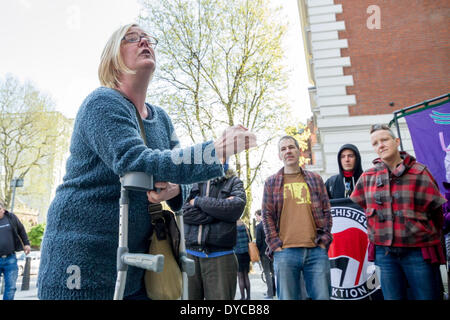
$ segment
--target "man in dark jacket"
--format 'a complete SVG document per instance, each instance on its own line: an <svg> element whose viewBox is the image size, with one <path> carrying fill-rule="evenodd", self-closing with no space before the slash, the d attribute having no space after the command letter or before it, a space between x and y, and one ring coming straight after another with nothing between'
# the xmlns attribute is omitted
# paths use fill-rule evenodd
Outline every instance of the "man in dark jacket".
<svg viewBox="0 0 450 320"><path fill-rule="evenodd" d="M16 289L16 282L18 275L18 270L17 261L15 253L17 251L23 251L27 254L31 251L30 244L24 227L18 218L14 214L7 211L4 204L0 200L0 275L4 274L5 289L3 297L3 300L13 300Z"/></svg>
<svg viewBox="0 0 450 320"><path fill-rule="evenodd" d="M258 222L259 222L256 227L256 242L260 255L260 259L266 281L267 290L266 297L268 299L272 299L275 294L275 285L274 272L273 261L266 256L265 252L267 248L267 245L265 241L265 237L264 228L262 223L261 210L256 210L255 215Z"/></svg>
<svg viewBox="0 0 450 320"><path fill-rule="evenodd" d="M234 175L232 171L228 169L226 176L210 180L204 183L194 184L183 208L185 239L188 257L195 261L195 275L188 278L188 292L189 300L233 300L236 292L236 281L238 264L233 248L236 243L236 221L242 216L246 203L246 196L242 181Z"/></svg>
<svg viewBox="0 0 450 320"><path fill-rule="evenodd" d="M325 183L328 195L330 199L348 198L353 190L356 183L363 172L361 161L361 157L358 148L352 144L344 144L339 151L337 157L339 168L339 174L330 177Z"/></svg>

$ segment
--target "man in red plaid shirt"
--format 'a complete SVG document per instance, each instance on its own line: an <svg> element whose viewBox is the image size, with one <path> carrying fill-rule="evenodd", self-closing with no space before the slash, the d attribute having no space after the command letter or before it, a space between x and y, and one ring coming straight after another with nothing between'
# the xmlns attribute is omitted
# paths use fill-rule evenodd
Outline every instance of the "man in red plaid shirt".
<svg viewBox="0 0 450 320"><path fill-rule="evenodd" d="M327 253L328 248L332 240L331 230L332 220L328 195L322 179L319 175L302 169L299 165L300 151L298 143L292 136L286 136L281 138L278 145L280 158L285 166L275 174L265 181L262 209L262 221L268 247L266 252L269 257L274 259L274 269L276 276L276 283L277 295L280 300L297 300L303 298L305 293L301 285L302 275L308 296L314 300L329 300L331 288L330 277L330 265Z"/></svg>
<svg viewBox="0 0 450 320"><path fill-rule="evenodd" d="M380 279L382 291L385 299L390 300L407 299L406 289L409 284L414 299L424 299L429 300L440 299L439 276L439 264L445 261L441 244L441 233L443 220L442 205L447 200L440 194L437 184L425 165L418 162L409 154L398 150L400 141L386 125L374 125L370 131L371 143L379 157L373 161L374 167L364 172L358 181L350 199L365 209L370 244L369 249L369 260L374 260L380 271Z"/></svg>

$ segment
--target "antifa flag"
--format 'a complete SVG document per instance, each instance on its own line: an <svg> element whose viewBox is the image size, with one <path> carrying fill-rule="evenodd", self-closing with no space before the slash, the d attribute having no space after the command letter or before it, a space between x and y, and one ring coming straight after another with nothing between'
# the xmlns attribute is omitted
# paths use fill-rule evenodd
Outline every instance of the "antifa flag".
<svg viewBox="0 0 450 320"><path fill-rule="evenodd" d="M445 194L445 189L443 185L443 181L450 182L450 100L443 104L407 115L405 117L408 126L412 141L417 161L426 165L438 184L441 193Z"/></svg>
<svg viewBox="0 0 450 320"><path fill-rule="evenodd" d="M328 254L330 260L331 270L331 284L332 290L331 299L336 300L349 300L372 299L374 298L378 300L381 293L380 283L375 272L375 265L368 261L368 248L367 223L365 214L361 207L347 198L330 200L333 225L331 232L333 236L333 240L330 246Z"/></svg>

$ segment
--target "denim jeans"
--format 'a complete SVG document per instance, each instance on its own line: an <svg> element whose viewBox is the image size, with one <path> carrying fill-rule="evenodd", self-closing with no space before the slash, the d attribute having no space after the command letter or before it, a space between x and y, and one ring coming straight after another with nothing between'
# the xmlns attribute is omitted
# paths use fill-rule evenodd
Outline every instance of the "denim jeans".
<svg viewBox="0 0 450 320"><path fill-rule="evenodd" d="M301 275L303 275L307 295L314 300L329 300L331 292L330 265L328 255L326 250L319 247L313 248L286 248L281 251L274 253L274 267L277 286L276 285L277 295L280 300L301 300L305 295L301 288Z"/></svg>
<svg viewBox="0 0 450 320"><path fill-rule="evenodd" d="M3 300L13 300L15 295L16 287L16 283L18 276L18 271L17 260L15 254L12 254L5 258L0 258L0 274L4 274L4 280L5 284L4 291Z"/></svg>
<svg viewBox="0 0 450 320"><path fill-rule="evenodd" d="M403 248L398 252L390 252L387 247L380 246L376 246L375 253L375 264L379 267L381 287L383 295L385 300L403 300L407 299L407 285L409 285L413 300L438 300L440 295L439 291L439 287L436 280L436 271L434 267L423 259L422 253L420 248Z"/></svg>

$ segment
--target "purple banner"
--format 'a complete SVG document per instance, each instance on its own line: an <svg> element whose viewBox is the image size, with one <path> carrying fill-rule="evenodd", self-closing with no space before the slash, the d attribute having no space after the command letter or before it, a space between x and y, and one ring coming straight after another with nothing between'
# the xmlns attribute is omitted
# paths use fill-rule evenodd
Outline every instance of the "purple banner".
<svg viewBox="0 0 450 320"><path fill-rule="evenodd" d="M417 161L426 165L437 182L441 193L445 195L445 190L443 186L443 181L450 182L450 101L440 105L409 115L405 117L410 133Z"/></svg>

